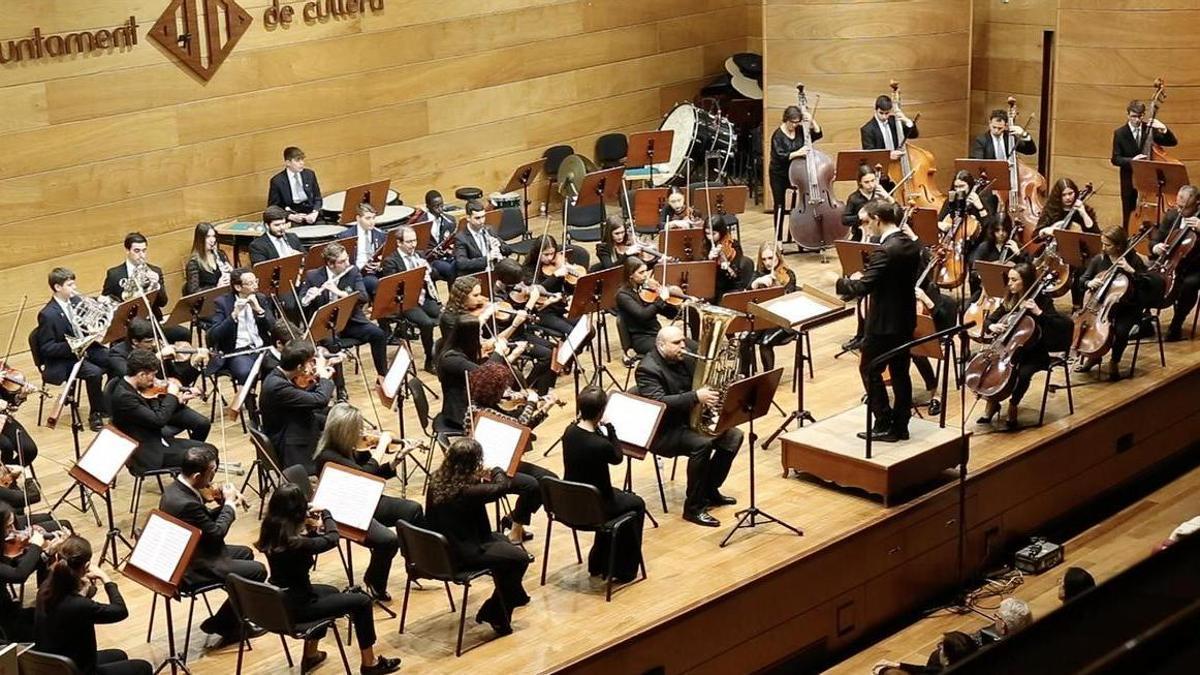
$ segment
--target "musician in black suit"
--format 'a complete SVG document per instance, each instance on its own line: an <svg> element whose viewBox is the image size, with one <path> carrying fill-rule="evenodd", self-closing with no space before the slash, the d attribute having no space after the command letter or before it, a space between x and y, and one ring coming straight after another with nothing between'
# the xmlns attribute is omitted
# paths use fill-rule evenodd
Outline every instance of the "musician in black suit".
<svg viewBox="0 0 1200 675"><path fill-rule="evenodd" d="M404 313L404 318L418 328L425 355L424 369L428 372L434 372L434 345L433 330L438 324L443 309L434 282L433 271L424 257L417 252L417 235L412 227L405 225L397 229L397 251L382 262L380 276L388 276L420 267L425 269L424 285L416 306Z"/></svg>
<svg viewBox="0 0 1200 675"><path fill-rule="evenodd" d="M665 403L666 407L656 436L650 449L652 453L665 457L688 456L686 497L683 516L685 520L702 526L717 527L720 521L708 513L708 507L736 504L736 500L719 491L742 444L744 432L733 427L716 437L704 435L692 429L689 424L690 411L697 405L714 406L719 404L721 393L707 385L693 391L693 377L697 362L685 356L686 341L682 329L675 325L669 325L658 331L655 348L646 353L636 369L638 395Z"/></svg>
<svg viewBox="0 0 1200 675"><path fill-rule="evenodd" d="M231 573L255 581L264 581L267 576L266 568L254 559L253 551L247 546L225 544L225 539L237 515L235 505L241 499L236 487L229 483L213 486L219 464L217 450L210 446L190 448L183 457L180 474L164 490L159 506L160 510L200 530L199 542L184 575L183 587L195 587L222 581ZM244 629L227 600L214 615L204 620L200 626L203 633L221 635L221 642L212 648L235 643L244 637L255 637L264 633L262 629ZM224 498L224 505L208 508L200 491L210 487L218 487Z"/></svg>
<svg viewBox="0 0 1200 675"><path fill-rule="evenodd" d="M67 339L69 337L81 337L75 325L75 309L81 301L78 297L75 274L67 268L57 267L48 274L48 283L52 291L52 297L39 313L34 338L39 357L43 365L42 379L48 383L58 385L65 383L80 356L75 353ZM109 366L108 349L96 343L92 343L84 350L78 376L85 384L89 406L89 428L98 432L102 427L108 410L103 393L103 377Z"/></svg>
<svg viewBox="0 0 1200 675"><path fill-rule="evenodd" d="M919 130L915 121L907 117L899 107L895 105L891 97L886 95L881 95L876 99L873 117L860 128L860 142L863 150L890 150L890 160L898 160L905 155L905 141L919 137ZM885 170L878 183L888 191L893 190L894 184Z"/></svg>
<svg viewBox="0 0 1200 675"><path fill-rule="evenodd" d="M129 375L129 357L134 351L141 350L156 354L162 359L159 374L177 380L185 387L192 387L208 363L201 351L182 359L176 358L174 345L166 345L159 349L159 344L149 320L138 318L129 322L125 339L113 345L110 349L109 387L113 387L113 382ZM211 422L208 416L183 405L178 408L171 418L171 425L162 431L165 437L172 437L183 431L187 431L190 438L199 441L206 440L211 428Z"/></svg>
<svg viewBox="0 0 1200 675"><path fill-rule="evenodd" d="M469 274L482 271L488 267L489 261L493 264L501 258L511 254L511 249L493 232L486 227L485 206L480 200L472 200L466 203L466 228L455 235L455 266L458 274Z"/></svg>
<svg viewBox="0 0 1200 675"><path fill-rule="evenodd" d="M358 344L369 344L374 365L378 374L383 375L387 373L387 336L380 327L366 318L361 308L369 301L361 273L351 263L348 253L342 245L335 242L327 245L323 251L324 265L305 274L299 293L302 302L309 317L322 306L354 294L358 296L348 324L337 336L338 346L348 347Z"/></svg>
<svg viewBox="0 0 1200 675"><path fill-rule="evenodd" d="M163 315L161 310L168 304L168 295L165 285L165 277L161 268L148 262L148 242L145 236L137 232L130 232L123 241L127 259L121 264L107 270L101 293L117 302L136 297L141 291L149 292L156 289L157 295L152 303L154 317L161 321ZM182 326L172 326L161 329L170 342L187 341L190 337L190 332ZM138 269L141 273L135 274Z"/></svg>
<svg viewBox="0 0 1200 675"><path fill-rule="evenodd" d="M863 207L873 199L892 199L885 190L881 188L879 178L874 169L864 164L859 166L857 178L857 189L847 196L842 218L842 224L850 229L847 239L854 241L863 241L864 237L862 232L860 212Z"/></svg>
<svg viewBox="0 0 1200 675"><path fill-rule="evenodd" d="M432 189L426 193L424 200L427 214L431 222L429 245L431 249L439 247L441 243L451 240L447 247L439 248L439 252L431 256L430 264L434 272L434 279L446 282L449 287L457 275L453 239L458 229L458 218L444 211L444 199L440 192Z"/></svg>
<svg viewBox="0 0 1200 675"><path fill-rule="evenodd" d="M277 321L268 297L257 291L258 279L249 268L238 268L231 273L231 292L216 299L208 336L208 345L227 354L257 349L272 344L272 329ZM246 353L222 359L222 368L229 371L238 385L246 383L258 353Z"/></svg>
<svg viewBox="0 0 1200 675"><path fill-rule="evenodd" d="M314 452L323 425L326 409L333 398L335 389L331 367L318 360L313 344L305 340L293 340L286 344L280 355L279 366L268 373L263 380L259 396L263 431L271 441L284 466L304 465L310 475L315 474ZM310 388L300 388L294 381L302 374L315 375L316 380Z"/></svg>
<svg viewBox="0 0 1200 675"><path fill-rule="evenodd" d="M112 410L113 427L140 443L130 459L131 468L140 471L179 466L186 451L194 447L203 447L215 450L214 446L197 439L181 439L166 436L170 431L188 428L190 409L185 404L195 396L169 380L165 394L148 398L147 393L154 385L161 372L160 360L149 350L136 349L128 356L128 375L110 380L105 391Z"/></svg>
<svg viewBox="0 0 1200 675"><path fill-rule="evenodd" d="M269 206L262 214L264 233L250 242L248 248L252 264L257 264L269 260L273 260L304 251L302 243L296 235L287 231L289 229L288 214L281 206Z"/></svg>
<svg viewBox="0 0 1200 675"><path fill-rule="evenodd" d="M337 239L356 237L357 243L354 264L362 273L365 289L372 300L379 282L380 270L382 260L377 260L374 254L386 244L387 234L376 227L376 212L373 206L366 202L358 204L355 224L348 227L338 234Z"/></svg>
<svg viewBox="0 0 1200 675"><path fill-rule="evenodd" d="M1037 153L1037 146L1030 133L1015 123L1009 128L1007 111L997 109L990 112L988 131L975 138L970 149L970 159L1007 160L1012 148L1012 139L1016 139L1015 151L1021 154L1032 155Z"/></svg>
<svg viewBox="0 0 1200 675"><path fill-rule="evenodd" d="M1175 296L1173 316L1165 340L1171 342L1180 341L1182 337L1182 327L1185 320L1190 316L1200 294L1200 247L1195 247L1187 257L1181 260L1175 271L1173 292ZM1200 189L1193 185L1186 185L1177 190L1176 207L1165 212L1159 225L1151 234L1153 257L1158 258L1167 253L1168 247L1167 241L1172 232L1180 228L1190 228L1200 237L1200 220L1197 216L1200 211Z"/></svg>
<svg viewBox="0 0 1200 675"><path fill-rule="evenodd" d="M287 219L296 224L313 224L317 219L323 200L315 172L305 167L305 154L299 147L289 146L283 151L284 169L270 178L269 191L267 201L268 206L280 206L288 212Z"/></svg>
<svg viewBox="0 0 1200 675"><path fill-rule="evenodd" d="M837 281L836 292L845 299L869 297L870 303L864 327L864 337L861 347L860 373L865 387L870 394L875 423L872 432L873 439L887 443L909 439L908 424L911 414L912 389L909 350L903 350L874 369L867 368L871 361L880 355L910 340L916 325L915 286L921 271L921 246L898 228L902 213L895 204L875 200L864 207L869 220L863 226L868 237L877 237L882 247L872 252L864 272ZM889 404L882 378L883 367L889 370L895 399L894 406Z"/></svg>
<svg viewBox="0 0 1200 675"><path fill-rule="evenodd" d="M1139 100L1132 100L1127 107L1127 123L1114 130L1113 135L1111 164L1119 168L1120 185L1122 204L1122 224L1127 224L1131 213L1137 208L1138 194L1133 184L1132 160L1152 159L1145 152L1147 126L1152 134L1152 143L1165 147L1177 146L1178 141L1173 132L1160 120L1154 119L1147 123L1144 119L1146 104Z"/></svg>

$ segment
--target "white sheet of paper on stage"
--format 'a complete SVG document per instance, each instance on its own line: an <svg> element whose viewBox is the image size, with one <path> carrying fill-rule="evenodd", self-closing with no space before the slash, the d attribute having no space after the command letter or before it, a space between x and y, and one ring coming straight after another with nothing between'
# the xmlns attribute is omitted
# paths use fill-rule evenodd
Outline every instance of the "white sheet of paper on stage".
<svg viewBox="0 0 1200 675"><path fill-rule="evenodd" d="M265 358L267 351L260 352L251 369L244 384L240 387L233 403L230 407L230 410L237 412L241 410L250 391L251 391L258 380L259 373Z"/></svg>
<svg viewBox="0 0 1200 675"><path fill-rule="evenodd" d="M559 346L556 355L556 361L561 366L567 365L577 354L580 347L586 339L590 331L591 325L591 316L586 314L581 316L574 327Z"/></svg>
<svg viewBox="0 0 1200 675"><path fill-rule="evenodd" d="M751 303L746 307L752 314L782 327L796 327L845 310L845 303L814 288L806 287L792 293L760 303Z"/></svg>
<svg viewBox="0 0 1200 675"><path fill-rule="evenodd" d="M128 561L128 565L137 569L166 584L173 584L179 569L188 563L186 554L193 538L199 539L199 531L169 520L156 511L151 513Z"/></svg>
<svg viewBox="0 0 1200 675"><path fill-rule="evenodd" d="M478 411L475 416L473 438L482 446L483 466L488 469L495 468L504 469L510 476L514 475L528 441L530 430L514 421L497 416L489 411Z"/></svg>
<svg viewBox="0 0 1200 675"><path fill-rule="evenodd" d="M383 493L385 482L381 478L334 463L327 463L322 472L311 503L315 507L329 510L335 521L357 530L366 531Z"/></svg>
<svg viewBox="0 0 1200 675"><path fill-rule="evenodd" d="M412 363L412 355L405 346L401 345L394 356L392 363L381 385L384 392L388 398L392 399L396 398L399 390L402 385Z"/></svg>
<svg viewBox="0 0 1200 675"><path fill-rule="evenodd" d="M624 444L637 449L645 450L651 445L666 407L665 403L618 391L614 391L609 394L602 421L613 425L618 439Z"/></svg>
<svg viewBox="0 0 1200 675"><path fill-rule="evenodd" d="M107 485L111 483L138 445L136 441L116 431L110 427L104 427L94 438L76 465L103 485Z"/></svg>

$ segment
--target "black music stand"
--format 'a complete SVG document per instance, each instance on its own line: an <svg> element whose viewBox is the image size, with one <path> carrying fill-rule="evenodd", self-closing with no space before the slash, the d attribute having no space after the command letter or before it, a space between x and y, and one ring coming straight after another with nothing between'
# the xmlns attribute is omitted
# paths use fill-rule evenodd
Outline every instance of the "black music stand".
<svg viewBox="0 0 1200 675"><path fill-rule="evenodd" d="M619 196L623 185L624 166L591 172L584 175L579 187L579 193L572 208L578 208L602 204ZM564 215L564 231L568 241L570 238L570 231L567 225L566 217Z"/></svg>
<svg viewBox="0 0 1200 675"><path fill-rule="evenodd" d="M893 161L890 155L890 151L885 149L878 150L853 150L841 151L837 153L834 177L834 181L857 181L859 168L865 164L878 172L881 170L883 178L887 178L890 165Z"/></svg>
<svg viewBox="0 0 1200 675"><path fill-rule="evenodd" d="M319 268L325 264L323 256L325 248L329 245L335 243L342 245L345 249L352 263L356 260L357 250L357 236L351 236L316 244L310 247L304 255L303 268L306 271Z"/></svg>
<svg viewBox="0 0 1200 675"><path fill-rule="evenodd" d="M397 318L418 305L421 291L425 290L425 277L430 268L418 267L412 269L380 277L372 310L372 317L377 320L381 318Z"/></svg>
<svg viewBox="0 0 1200 675"><path fill-rule="evenodd" d="M520 190L522 194L522 204L521 211L527 230L529 225L528 208L530 204L528 197L529 186L544 168L546 158L542 157L517 167L502 192L508 193Z"/></svg>
<svg viewBox="0 0 1200 675"><path fill-rule="evenodd" d="M649 181L651 187L657 187L655 179L656 165L656 159L663 162L669 162L672 157L674 130L659 130L631 134L628 138L628 146L625 167L630 168L649 167Z"/></svg>
<svg viewBox="0 0 1200 675"><path fill-rule="evenodd" d="M600 357L600 351L608 352L608 340L605 319L608 311L616 309L616 297L622 285L623 268L615 267L584 275L578 279L570 305L567 310L567 319L573 319L586 315L590 317L592 327L599 335L599 339L592 339L588 343L594 369L590 382L603 388L603 376L607 375L614 385L621 390L625 389Z"/></svg>
<svg viewBox="0 0 1200 675"><path fill-rule="evenodd" d="M82 457L80 437L83 427L82 417L79 409L81 384L78 374L86 355L86 349L80 355L63 384L59 399L46 421L46 426L51 429L55 429L63 407L69 407L70 421L75 459L77 463ZM91 512L98 528L101 524L100 517L84 486L79 484L79 505L66 501L72 490L66 491L55 506L64 502L81 513Z"/></svg>
<svg viewBox="0 0 1200 675"><path fill-rule="evenodd" d="M1141 195L1155 195L1156 211L1155 225L1160 222L1166 209L1166 195L1174 195L1183 185L1190 184L1186 165L1171 162L1144 160L1131 160L1133 184L1139 195L1139 202L1143 202ZM1134 230L1130 226L1126 224L1127 230Z"/></svg>
<svg viewBox="0 0 1200 675"><path fill-rule="evenodd" d="M215 301L220 297L231 292L231 285L226 285L213 288L182 297L177 302L164 323L164 327L172 327L188 322L194 340L196 335L204 335L199 329L200 320L210 318L215 312Z"/></svg>
<svg viewBox="0 0 1200 675"><path fill-rule="evenodd" d="M358 204L369 203L374 209L376 214L382 214L386 206L388 192L390 185L390 178L353 187L346 190L341 213L339 217L338 224L346 225L356 220Z"/></svg>
<svg viewBox="0 0 1200 675"><path fill-rule="evenodd" d="M664 268L665 270L665 284L678 286L685 294L704 299L712 299L716 294L716 284L717 262L712 260L671 263L658 262L651 272L651 276L661 283L664 281Z"/></svg>
<svg viewBox="0 0 1200 675"><path fill-rule="evenodd" d="M304 258L304 253L297 253L286 257L263 261L253 265L253 271L259 283L260 292L282 298L285 294L290 293L294 288L299 275Z"/></svg>
<svg viewBox="0 0 1200 675"><path fill-rule="evenodd" d="M754 420L767 414L783 373L782 367L733 382L726 390L717 425L718 434L748 421L750 503L748 507L737 512L738 520L720 544L723 548L740 528L754 528L761 523L774 522L793 532L798 536L804 536L801 530L758 508L756 499L755 456L755 446L757 439L754 424Z"/></svg>
<svg viewBox="0 0 1200 675"><path fill-rule="evenodd" d="M702 203L705 207L705 215L709 218L719 216L724 222L727 216L736 216L745 212L746 203L749 196L749 188L744 185L733 185L731 186L716 186L697 188L692 191L691 201L693 205ZM733 221L737 238L741 239L740 220L735 217Z"/></svg>
<svg viewBox="0 0 1200 675"><path fill-rule="evenodd" d="M100 341L105 344L113 344L118 341L125 338L129 323L134 319L143 318L153 321L158 321L151 313L149 307L153 306L158 294L157 290L145 294L145 299L140 295L124 301L119 304L114 311L112 319L104 336Z"/></svg>
<svg viewBox="0 0 1200 675"><path fill-rule="evenodd" d="M938 209L923 207L913 207L908 223L909 227L921 242L934 242L938 241L940 233L937 225L938 221Z"/></svg>
<svg viewBox="0 0 1200 675"><path fill-rule="evenodd" d="M681 262L690 262L701 261L705 259L705 248L707 240L705 228L701 227L685 228L663 230L659 235L658 249L662 254Z"/></svg>

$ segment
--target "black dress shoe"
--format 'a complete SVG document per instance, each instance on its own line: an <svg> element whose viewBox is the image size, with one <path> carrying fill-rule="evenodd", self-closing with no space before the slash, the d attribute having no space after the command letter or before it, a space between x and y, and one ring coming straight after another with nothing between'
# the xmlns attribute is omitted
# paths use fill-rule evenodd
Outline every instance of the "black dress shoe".
<svg viewBox="0 0 1200 675"><path fill-rule="evenodd" d="M92 431L97 432L102 430L104 426L104 418L99 414L94 413L89 415L89 429Z"/></svg>
<svg viewBox="0 0 1200 675"><path fill-rule="evenodd" d="M489 603L485 602L475 616L476 624L488 623L499 637L511 634L513 630L510 622L501 617L494 615L496 614Z"/></svg>
<svg viewBox="0 0 1200 675"><path fill-rule="evenodd" d="M379 590L375 588L370 584L364 584L367 595L375 601L386 603L392 601L392 596L385 590Z"/></svg>
<svg viewBox="0 0 1200 675"><path fill-rule="evenodd" d="M708 504L711 506L725 506L737 504L737 499L733 497L723 494L716 490L707 500Z"/></svg>
<svg viewBox="0 0 1200 675"><path fill-rule="evenodd" d="M401 658L390 658L382 656L378 656L376 662L370 665L365 665L360 668L361 675L381 675L399 670L401 663Z"/></svg>
<svg viewBox="0 0 1200 675"><path fill-rule="evenodd" d="M907 431L895 431L890 430L886 431L873 431L871 434L871 440L876 442L893 443L909 439L909 435ZM866 432L860 432L856 435L861 439L866 440L867 436Z"/></svg>
<svg viewBox="0 0 1200 675"><path fill-rule="evenodd" d="M698 525L709 527L720 527L720 521L705 511L701 511L697 513L692 513L684 512L683 519Z"/></svg>
<svg viewBox="0 0 1200 675"><path fill-rule="evenodd" d="M510 516L503 516L500 521L501 531L505 532L513 528L513 522ZM522 542L526 542L531 541L534 537L533 533L527 530L523 530L522 538Z"/></svg>

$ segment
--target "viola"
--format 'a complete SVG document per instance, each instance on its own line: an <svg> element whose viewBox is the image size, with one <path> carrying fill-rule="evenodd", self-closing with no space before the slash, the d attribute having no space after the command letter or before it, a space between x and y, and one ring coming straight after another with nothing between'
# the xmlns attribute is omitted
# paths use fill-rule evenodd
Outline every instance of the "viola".
<svg viewBox="0 0 1200 675"><path fill-rule="evenodd" d="M219 507L223 507L226 503L224 492L220 486L210 485L198 491L206 503L212 503ZM247 510L250 506L240 496L239 494L235 493L234 498L234 506L240 506L243 510Z"/></svg>
<svg viewBox="0 0 1200 675"><path fill-rule="evenodd" d="M806 119L802 124L804 143L806 155L792 160L789 169L789 180L798 192L796 209L791 214L789 228L793 238L803 249L821 249L831 245L833 241L845 238L847 231L841 220L843 205L834 195L832 187L835 165L828 153L813 148L811 122ZM798 101L802 111L807 111L808 107L804 85L797 82Z"/></svg>
<svg viewBox="0 0 1200 675"><path fill-rule="evenodd" d="M1045 289L1047 279L1041 278L1022 295L1011 310L998 322L1004 329L989 344L973 357L966 367L964 379L965 386L980 397L990 401L998 401L1010 397L1015 386L1020 354L1037 339L1040 330L1035 319L1025 305L1025 301L1037 298Z"/></svg>
<svg viewBox="0 0 1200 675"><path fill-rule="evenodd" d="M34 532L41 534L44 538L53 539L59 535L55 534L52 538L41 525L33 525L24 529L13 529L6 536L4 541L3 556L9 558L17 558L24 554L30 544L31 537Z"/></svg>
<svg viewBox="0 0 1200 675"><path fill-rule="evenodd" d="M902 185L905 201L914 202L917 206L940 210L946 199L946 195L937 186L936 175L938 171L934 154L928 150L912 144L905 138L901 138L899 142L904 153L900 158L898 168L901 175L892 177L894 181ZM900 83L893 79L890 83L893 101L896 108L901 108ZM913 119L914 125L920 117L919 112Z"/></svg>

